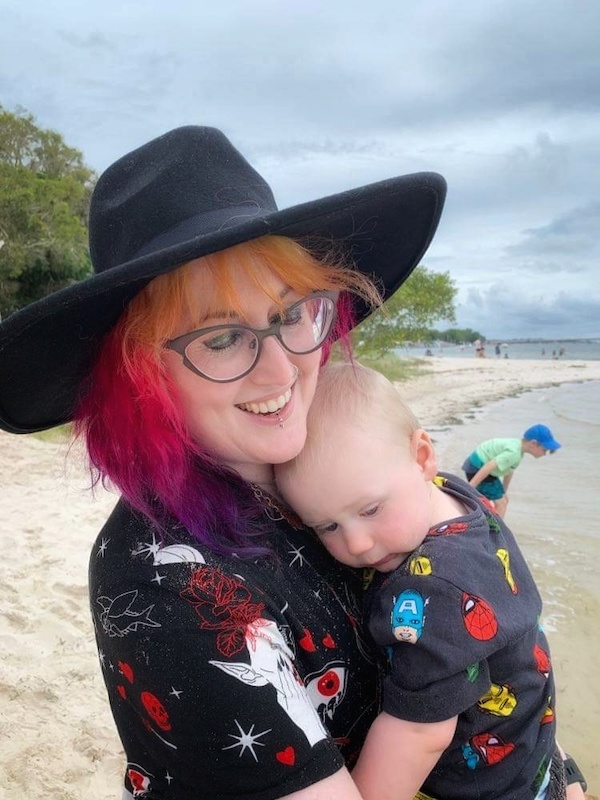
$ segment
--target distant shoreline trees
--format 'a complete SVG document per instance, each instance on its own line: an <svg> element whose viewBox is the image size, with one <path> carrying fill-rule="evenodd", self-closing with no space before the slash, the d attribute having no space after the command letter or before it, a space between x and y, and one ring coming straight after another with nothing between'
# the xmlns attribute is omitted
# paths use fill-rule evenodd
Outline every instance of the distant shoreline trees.
<svg viewBox="0 0 600 800"><path fill-rule="evenodd" d="M84 164L82 153L68 146L57 132L40 128L31 114L19 107L13 114L0 105L0 243L0 316L4 317L29 303L91 274L87 237L87 219L90 197L97 175Z"/></svg>
<svg viewBox="0 0 600 800"><path fill-rule="evenodd" d="M479 332L469 328L463 329L454 328L442 331L434 330L429 330L429 342L439 341L457 345L466 344L473 344L478 338L485 343L486 337Z"/></svg>

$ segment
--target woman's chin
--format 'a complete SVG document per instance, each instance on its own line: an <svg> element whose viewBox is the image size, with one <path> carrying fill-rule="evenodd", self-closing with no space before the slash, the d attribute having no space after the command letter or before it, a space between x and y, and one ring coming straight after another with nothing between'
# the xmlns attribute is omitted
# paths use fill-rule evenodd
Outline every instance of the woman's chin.
<svg viewBox="0 0 600 800"><path fill-rule="evenodd" d="M287 434L285 429L281 429L281 441L273 443L270 451L271 455L268 461L273 464L280 464L289 461L298 456L304 446L306 439L306 431L289 431Z"/></svg>

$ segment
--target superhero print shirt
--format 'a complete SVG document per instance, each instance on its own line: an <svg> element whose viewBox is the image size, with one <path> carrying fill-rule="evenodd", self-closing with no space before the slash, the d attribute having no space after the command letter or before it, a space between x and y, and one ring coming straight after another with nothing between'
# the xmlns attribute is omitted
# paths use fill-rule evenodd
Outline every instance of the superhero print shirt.
<svg viewBox="0 0 600 800"><path fill-rule="evenodd" d="M468 511L465 515L432 528L423 542L393 574L376 574L369 598L369 628L375 640L388 653L389 671L384 682L383 709L401 719L425 723L459 717L455 737L422 787L424 794L436 800L509 798L517 800L536 797L555 749L554 686L547 640L539 624L542 606L537 587L514 537L501 519L494 515L484 499L461 479L441 474L434 481L443 490L456 496Z"/></svg>
<svg viewBox="0 0 600 800"><path fill-rule="evenodd" d="M148 521L138 516L121 500L95 542L90 559L90 601L103 677L126 759L124 797L177 800L272 799L297 791L336 772L345 762L353 764L379 705L379 670L373 645L361 628L362 576L334 562L308 530L282 520L273 521L276 559L248 559L216 556L177 526L166 541L162 541Z"/></svg>

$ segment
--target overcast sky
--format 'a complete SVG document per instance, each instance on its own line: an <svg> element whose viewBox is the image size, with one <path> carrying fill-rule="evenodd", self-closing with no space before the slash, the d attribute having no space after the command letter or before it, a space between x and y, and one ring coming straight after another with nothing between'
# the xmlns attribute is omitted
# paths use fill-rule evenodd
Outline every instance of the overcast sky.
<svg viewBox="0 0 600 800"><path fill-rule="evenodd" d="M488 337L600 337L600 0L369 0L277 0L104 0L92 3L79 0L0 0L0 105L13 112L19 104L33 114L40 126L59 130L68 144L82 150L87 165L99 172L123 154L159 134L185 123L219 126L272 186L280 208L404 173L437 170L448 179L449 191L442 223L423 263L432 270L449 271L457 285L457 325L477 329Z"/></svg>

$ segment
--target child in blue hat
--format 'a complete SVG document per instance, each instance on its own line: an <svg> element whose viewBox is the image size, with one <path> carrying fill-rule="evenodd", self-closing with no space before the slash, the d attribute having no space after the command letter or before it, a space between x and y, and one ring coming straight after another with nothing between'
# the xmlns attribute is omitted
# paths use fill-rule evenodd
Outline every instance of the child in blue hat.
<svg viewBox="0 0 600 800"><path fill-rule="evenodd" d="M521 438L495 438L483 442L470 454L462 465L467 481L483 495L493 502L498 515L504 518L508 503L507 491L515 470L526 453L537 459L558 450L561 446L555 439L550 429L542 424L536 424L527 429Z"/></svg>

